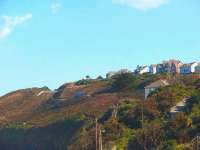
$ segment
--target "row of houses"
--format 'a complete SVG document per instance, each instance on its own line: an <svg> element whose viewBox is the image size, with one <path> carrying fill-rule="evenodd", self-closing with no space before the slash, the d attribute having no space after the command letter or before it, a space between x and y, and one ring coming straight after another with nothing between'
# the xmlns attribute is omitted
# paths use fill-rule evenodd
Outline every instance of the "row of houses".
<svg viewBox="0 0 200 150"><path fill-rule="evenodd" d="M178 60L170 60L168 61L163 61L163 62L159 64L155 64L148 66L138 66L134 72L137 74L143 74L147 73L156 74L167 73L184 74L196 73L200 73L200 63L196 62L189 63L185 64Z"/></svg>
<svg viewBox="0 0 200 150"><path fill-rule="evenodd" d="M178 74L185 74L196 73L200 73L200 62L185 63L185 64L180 61L181 60L177 60L171 59L173 60L164 61L158 64L153 64L149 66L137 66L137 68L133 71L126 69L122 69L118 71L112 71L106 74L107 79L108 78L111 78L112 76L125 73L129 73L133 72L135 74L143 74L147 73L154 74L171 73Z"/></svg>

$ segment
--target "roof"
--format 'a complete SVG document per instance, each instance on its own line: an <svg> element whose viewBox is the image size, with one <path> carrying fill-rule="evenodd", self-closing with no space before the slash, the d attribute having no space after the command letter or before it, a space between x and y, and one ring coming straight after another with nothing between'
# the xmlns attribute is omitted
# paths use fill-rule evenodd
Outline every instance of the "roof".
<svg viewBox="0 0 200 150"><path fill-rule="evenodd" d="M149 85L148 85L144 88L156 88L169 85L169 83L165 80L158 80L154 82Z"/></svg>
<svg viewBox="0 0 200 150"><path fill-rule="evenodd" d="M190 67L194 64L198 64L197 65L199 64L196 62L191 62L193 63L183 64L182 68L183 67Z"/></svg>

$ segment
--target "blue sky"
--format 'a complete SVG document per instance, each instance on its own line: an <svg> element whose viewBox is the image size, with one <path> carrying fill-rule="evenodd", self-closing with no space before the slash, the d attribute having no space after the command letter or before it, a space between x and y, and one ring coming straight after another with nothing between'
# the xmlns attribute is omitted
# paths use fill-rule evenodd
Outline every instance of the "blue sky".
<svg viewBox="0 0 200 150"><path fill-rule="evenodd" d="M0 55L0 95L14 90L23 88L47 86L54 89L66 82L80 79L89 74L93 77L100 75L104 75L109 71L124 68L133 69L138 65L157 63L163 60L173 58L180 59L185 62L196 61L200 61L200 0L100 0L75 0L71 1L61 0L20 0L20 2L16 2L12 0L0 0Z"/></svg>

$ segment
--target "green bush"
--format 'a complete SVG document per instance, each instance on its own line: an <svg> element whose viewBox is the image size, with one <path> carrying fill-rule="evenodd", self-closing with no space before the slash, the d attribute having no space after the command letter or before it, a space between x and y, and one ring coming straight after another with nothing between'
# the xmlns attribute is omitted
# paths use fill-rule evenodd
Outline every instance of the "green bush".
<svg viewBox="0 0 200 150"><path fill-rule="evenodd" d="M112 88L118 91L121 90L131 90L135 89L138 85L138 81L137 83L138 80L136 76L135 76L131 73L123 73L125 74L120 74L113 77Z"/></svg>

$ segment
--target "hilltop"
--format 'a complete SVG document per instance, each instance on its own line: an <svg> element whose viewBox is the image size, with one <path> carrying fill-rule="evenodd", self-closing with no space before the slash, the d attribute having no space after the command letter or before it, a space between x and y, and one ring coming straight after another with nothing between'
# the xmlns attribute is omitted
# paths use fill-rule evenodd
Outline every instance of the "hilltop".
<svg viewBox="0 0 200 150"><path fill-rule="evenodd" d="M199 133L200 121L200 117L198 108L200 107L199 91L200 85L199 75L195 74L184 75L164 74L149 74L137 75L130 73L122 73L106 79L102 78L93 79L87 78L76 82L64 84L54 91L52 91L46 87L40 88L32 88L15 91L0 97L0 144L2 150L24 150L28 149L55 150L78 150L82 149L87 150L91 150L95 149L95 118L98 118L98 133L101 129L105 131L102 138L103 148L114 147L131 150L136 146L138 150L149 149L163 149L162 145L178 147L183 149L190 147L191 141ZM169 86L159 88L150 95L147 100L144 100L144 87L160 79L168 80ZM187 105L186 110L179 114L173 120L169 114L170 108L182 100L187 97L191 99ZM143 119L141 119L141 109L143 106ZM142 136L147 137L144 142ZM152 130L148 130L150 125Z"/></svg>

